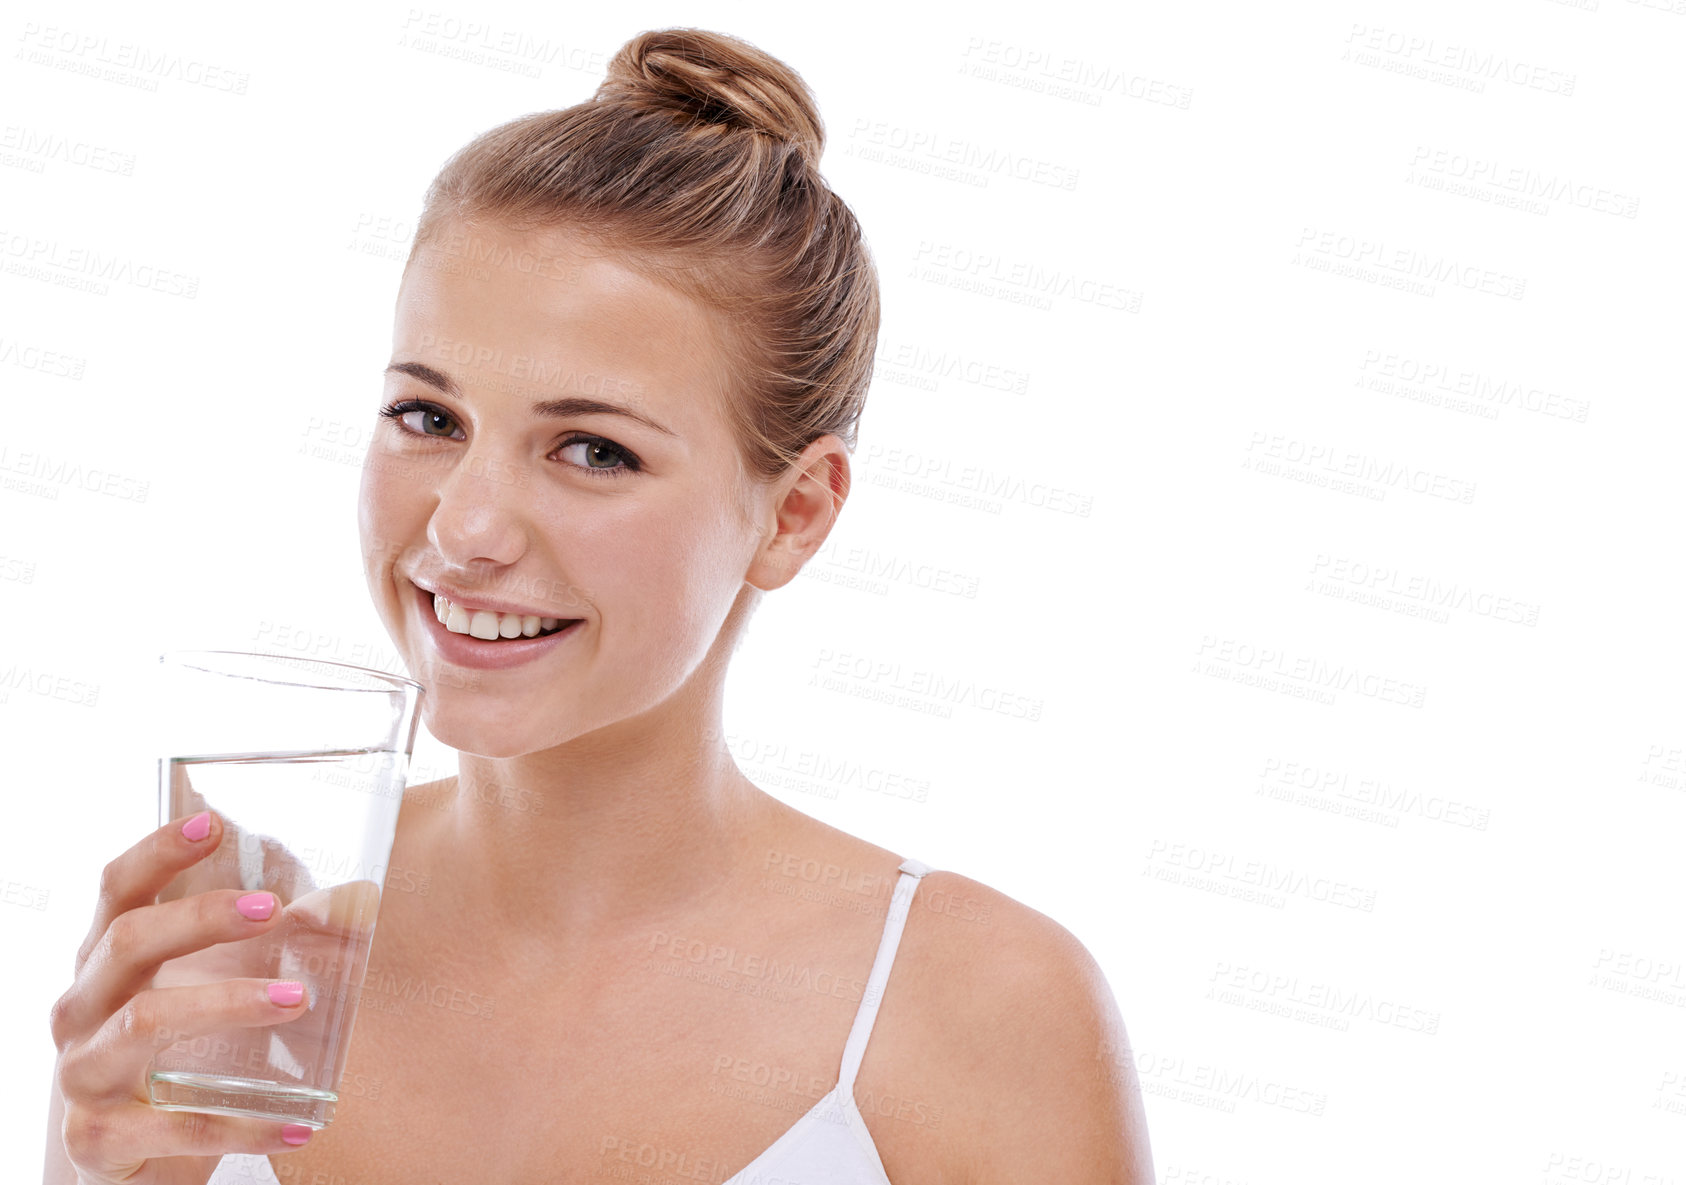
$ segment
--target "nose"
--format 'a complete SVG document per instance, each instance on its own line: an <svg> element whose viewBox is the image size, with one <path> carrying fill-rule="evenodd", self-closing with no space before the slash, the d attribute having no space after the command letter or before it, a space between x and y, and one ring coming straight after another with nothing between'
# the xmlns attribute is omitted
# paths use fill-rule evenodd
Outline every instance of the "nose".
<svg viewBox="0 0 1686 1185"><path fill-rule="evenodd" d="M437 505L428 522L427 537L438 555L452 566L465 570L486 564L509 565L520 559L529 544L524 471L512 463L470 451L440 481Z"/></svg>

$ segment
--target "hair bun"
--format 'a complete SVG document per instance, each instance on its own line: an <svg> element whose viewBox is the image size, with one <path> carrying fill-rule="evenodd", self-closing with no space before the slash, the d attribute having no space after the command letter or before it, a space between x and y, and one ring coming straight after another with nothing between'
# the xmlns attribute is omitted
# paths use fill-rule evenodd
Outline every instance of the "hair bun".
<svg viewBox="0 0 1686 1185"><path fill-rule="evenodd" d="M795 145L809 164L817 168L824 141L824 131L814 98L800 76L782 62L739 38L706 30L679 28L643 32L622 47L608 65L606 78L596 91L596 99L637 103L682 112L701 122L755 131Z"/></svg>

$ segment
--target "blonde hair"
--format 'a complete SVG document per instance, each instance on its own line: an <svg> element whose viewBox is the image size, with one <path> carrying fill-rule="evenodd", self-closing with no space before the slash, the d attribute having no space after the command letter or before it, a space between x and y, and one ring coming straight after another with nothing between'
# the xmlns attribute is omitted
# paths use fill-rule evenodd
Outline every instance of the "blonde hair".
<svg viewBox="0 0 1686 1185"><path fill-rule="evenodd" d="M531 114L485 132L451 157L428 189L410 257L448 222L487 219L521 230L563 226L631 255L622 262L659 278L724 315L739 397L726 399L747 471L771 481L816 438L834 432L852 451L871 373L879 318L877 277L858 222L817 171L825 134L812 94L794 70L744 40L696 29L669 29L638 34L617 52L592 100L564 109Z"/></svg>

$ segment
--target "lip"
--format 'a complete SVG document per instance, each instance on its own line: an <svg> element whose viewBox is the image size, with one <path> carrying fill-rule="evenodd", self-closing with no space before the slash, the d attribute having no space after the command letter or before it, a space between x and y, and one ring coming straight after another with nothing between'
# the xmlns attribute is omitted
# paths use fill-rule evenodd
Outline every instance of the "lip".
<svg viewBox="0 0 1686 1185"><path fill-rule="evenodd" d="M411 579L411 583L431 596L436 593L449 599L453 604L470 612L480 610L502 613L563 619L563 615L552 609L538 609L495 600L481 601L473 600L466 596L460 596L449 588L441 585L430 587Z"/></svg>
<svg viewBox="0 0 1686 1185"><path fill-rule="evenodd" d="M534 661L560 646L581 632L582 619L573 619L571 623L554 633L540 637L508 639L493 642L451 632L438 619L433 607L434 592L413 584L416 591L415 603L426 632L435 650L448 662L456 666L485 670L502 670L521 666Z"/></svg>

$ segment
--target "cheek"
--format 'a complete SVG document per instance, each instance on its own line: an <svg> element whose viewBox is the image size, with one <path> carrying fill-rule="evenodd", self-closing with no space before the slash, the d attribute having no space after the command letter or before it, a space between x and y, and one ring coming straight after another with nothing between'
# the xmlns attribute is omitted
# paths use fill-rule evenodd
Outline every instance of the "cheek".
<svg viewBox="0 0 1686 1185"><path fill-rule="evenodd" d="M389 571L401 557L410 537L407 532L409 508L422 505L414 480L401 471L393 454L384 449L377 438L366 455L360 481L357 508L358 530L366 577L379 604L382 589L390 584Z"/></svg>
<svg viewBox="0 0 1686 1185"><path fill-rule="evenodd" d="M575 534L580 566L569 565L575 578L589 588L609 636L653 655L666 653L687 666L709 645L741 587L745 564L742 544L708 498L692 498L640 509Z"/></svg>

